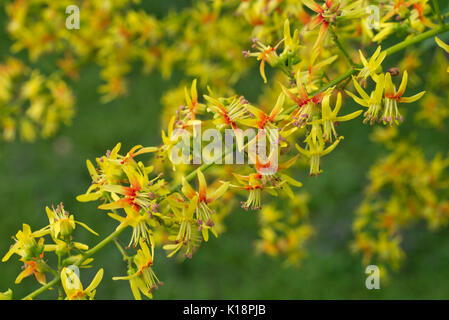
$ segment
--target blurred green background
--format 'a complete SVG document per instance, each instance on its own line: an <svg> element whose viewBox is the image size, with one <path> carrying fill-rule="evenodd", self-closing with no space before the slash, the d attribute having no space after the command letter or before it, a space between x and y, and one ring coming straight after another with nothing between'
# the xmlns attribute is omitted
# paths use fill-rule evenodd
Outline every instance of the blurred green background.
<svg viewBox="0 0 449 320"><path fill-rule="evenodd" d="M350 254L349 243L352 239L351 226L355 209L360 203L368 169L385 151L369 139L372 127L360 125L359 120L340 126L340 133L346 137L340 148L324 159L323 164L325 171L319 178L306 178L304 171L297 173L311 197L310 216L317 233L308 244L308 255L300 268L282 268L282 259L254 255L254 242L257 238L257 214L236 209L226 220L227 232L218 239L212 238L192 259L179 263L166 258L162 250L157 251L155 272L164 283L155 294L155 299L416 299L449 299L449 234L446 229L431 234L423 223L407 230L403 235L403 248L408 256L399 271L391 274L388 284L381 281L381 290L368 291L365 287L365 276L360 257ZM94 158L121 141L125 150L134 145L158 145L160 141L158 122L161 96L166 89L176 84L182 76L178 74L171 82L163 80L158 74L143 77L137 72L132 76L129 97L106 104L99 103L98 85L100 81L97 68L93 66L82 69L80 82L70 83L77 97L77 112L71 127L64 127L55 138L30 144L19 142L0 144L0 256L4 255L12 242L10 238L26 222L33 230L47 224L44 206L63 202L68 210L103 236L111 232L116 225L96 208L97 203L78 203L74 197L83 192L91 182L85 166L85 160ZM81 271L81 280L88 284L99 267L105 267L105 275L96 295L96 299L132 299L131 292L127 281L111 281L112 276L125 275L126 267L117 250L111 244L109 249L103 250L95 257L93 268ZM414 129L412 112L408 112L400 133L406 134L416 130L418 142L430 156L449 149L447 134L428 129ZM19 287L12 283L22 267L16 258L0 265L0 291L12 288L17 299L37 288L36 280L27 277ZM255 67L255 71L239 84L238 91L250 100L255 100L262 82ZM146 1L146 10L159 16L166 14L168 7L184 7L190 1ZM8 55L10 43L5 32L5 15L2 8L0 15L0 59ZM98 240L83 229L77 228L78 241L95 244ZM56 292L47 292L38 298L55 298ZM52 65L44 61L39 66L44 72ZM432 49L426 53L423 62L432 57ZM395 66L395 58L387 60L389 65ZM417 109L418 105L407 105L408 110ZM433 41L422 44L434 48Z"/></svg>

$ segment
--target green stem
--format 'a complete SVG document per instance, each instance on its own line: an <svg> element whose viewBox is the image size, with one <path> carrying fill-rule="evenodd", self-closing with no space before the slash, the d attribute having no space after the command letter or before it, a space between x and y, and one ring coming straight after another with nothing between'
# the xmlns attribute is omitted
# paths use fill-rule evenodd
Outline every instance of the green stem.
<svg viewBox="0 0 449 320"><path fill-rule="evenodd" d="M120 228L115 231L108 236L91 249L85 252L83 256L73 265L79 266L85 261L111 242L123 232L127 228ZM45 285L34 291L23 298L22 300L29 300L33 298L56 285L60 282L60 272L54 279Z"/></svg>
<svg viewBox="0 0 449 320"><path fill-rule="evenodd" d="M334 30L332 26L328 26L330 27L328 29L332 39L337 46L343 54L353 68L356 68L357 66L355 62L352 59L349 54L346 50L342 44L339 40L337 35Z"/></svg>
<svg viewBox="0 0 449 320"><path fill-rule="evenodd" d="M445 32L449 31L449 25L444 25L437 28L433 29L414 37L404 41L389 48L386 50L388 56L401 51L412 45L416 44Z"/></svg>
<svg viewBox="0 0 449 320"><path fill-rule="evenodd" d="M443 27L444 23L444 20L441 14L441 13L439 5L438 0L433 0L433 8L439 22Z"/></svg>
<svg viewBox="0 0 449 320"><path fill-rule="evenodd" d="M133 259L131 257L127 255L125 251L117 239L115 239L113 240L116 246L122 255L123 257L124 262L125 261L129 261L127 260Z"/></svg>

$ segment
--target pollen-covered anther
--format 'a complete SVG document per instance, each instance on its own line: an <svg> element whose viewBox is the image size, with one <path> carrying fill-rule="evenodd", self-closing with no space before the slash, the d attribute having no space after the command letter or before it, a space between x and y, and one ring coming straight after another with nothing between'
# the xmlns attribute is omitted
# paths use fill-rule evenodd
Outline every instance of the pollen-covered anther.
<svg viewBox="0 0 449 320"><path fill-rule="evenodd" d="M396 67L393 67L389 69L386 71L392 75L390 76L399 76L400 74L400 69Z"/></svg>
<svg viewBox="0 0 449 320"><path fill-rule="evenodd" d="M249 58L251 53L249 50L247 51L242 51L242 53L245 58Z"/></svg>
<svg viewBox="0 0 449 320"><path fill-rule="evenodd" d="M215 226L214 225L213 221L209 218L206 223L207 226L211 227Z"/></svg>

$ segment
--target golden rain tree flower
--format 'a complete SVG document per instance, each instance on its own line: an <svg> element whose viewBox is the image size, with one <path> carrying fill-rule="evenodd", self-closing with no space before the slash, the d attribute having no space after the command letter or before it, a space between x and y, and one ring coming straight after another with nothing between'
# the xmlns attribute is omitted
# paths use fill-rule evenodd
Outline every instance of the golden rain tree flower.
<svg viewBox="0 0 449 320"><path fill-rule="evenodd" d="M48 269L45 263L34 258L32 258L32 260L27 261L22 258L21 261L24 262L23 270L18 276L15 281L16 284L20 284L23 279L32 275L34 275L37 281L41 284L46 284L46 277L45 272L49 270Z"/></svg>
<svg viewBox="0 0 449 320"><path fill-rule="evenodd" d="M278 144L278 127L276 122L287 117L282 114L285 98L284 94L281 93L278 98L275 105L269 114L267 114L260 109L249 104L245 106L249 112L253 115L253 118L240 120L240 122L250 127L253 127L259 129L258 135L248 142L249 145L255 143L258 137L261 139L262 135L268 134L268 138L271 144ZM243 141L239 144L242 145Z"/></svg>
<svg viewBox="0 0 449 320"><path fill-rule="evenodd" d="M223 196L227 190L229 186L229 182L223 183L218 189L213 192L208 193L206 180L203 173L198 168L197 173L199 187L199 191L197 192L193 189L187 180L183 176L182 181L182 191L185 196L191 201L197 198L197 202L195 208L197 223L203 235L204 240L207 241L209 237L208 232L209 228L216 237L217 235L213 227L214 223L212 219L212 215L214 211L209 208L209 204L213 202L217 199Z"/></svg>
<svg viewBox="0 0 449 320"><path fill-rule="evenodd" d="M313 48L316 49L322 42L324 38L327 33L329 26L329 22L326 16L326 11L333 7L334 1L332 0L326 1L323 7L318 4L313 0L303 0L303 4L318 15L310 21L307 26L308 30L312 30L321 25L320 29L319 34Z"/></svg>
<svg viewBox="0 0 449 320"><path fill-rule="evenodd" d="M160 157L165 157L165 155L167 156L170 161L173 165L172 167L173 171L176 171L176 166L175 168L172 151L173 148L178 142L176 138L176 135L174 135L175 128L176 116L172 116L169 121L167 131L167 135L163 129L161 132L162 145L159 149Z"/></svg>
<svg viewBox="0 0 449 320"><path fill-rule="evenodd" d="M206 95L202 96L208 101L207 111L214 113L214 118L213 122L216 127L220 130L226 127L231 127L236 137L237 143L240 151L243 147L243 139L242 137L243 131L239 129L238 124L245 120L249 117L247 109L248 103L243 97L234 96L227 99L219 99Z"/></svg>
<svg viewBox="0 0 449 320"><path fill-rule="evenodd" d="M106 156L95 159L98 166L98 171L90 160L86 160L86 165L89 173L92 179L92 183L85 194L79 195L76 199L81 202L88 202L97 200L103 196L103 186L118 183L121 177L122 173L121 157L119 157L118 153L121 147L121 143L118 143L113 149L106 152Z"/></svg>
<svg viewBox="0 0 449 320"><path fill-rule="evenodd" d="M115 213L107 213L110 217L120 222L120 225L115 230L119 230L129 226L133 228L133 233L130 240L128 246L131 246L131 244L136 247L140 239L151 242L151 231L149 227L150 222L151 218L149 214L141 213L129 207L123 207L126 215L125 217Z"/></svg>
<svg viewBox="0 0 449 320"><path fill-rule="evenodd" d="M342 96L340 91L337 96L336 106L335 106L334 110L331 110L330 103L330 94L325 96L322 101L322 114L321 114L323 125L323 137L325 141L332 142L333 140L333 135L336 139L338 136L336 132L334 124L337 122L342 122L351 120L359 116L362 112L362 110L356 111L350 114L343 116L338 116L338 112L340 111L342 104Z"/></svg>
<svg viewBox="0 0 449 320"><path fill-rule="evenodd" d="M241 207L248 211L248 209L255 210L259 210L262 208L261 203L261 193L265 187L262 178L262 174L258 173L251 174L246 176L233 173L234 176L241 185L242 186L237 186L231 185L232 187L248 191L249 193L248 199L244 202L241 202Z"/></svg>
<svg viewBox="0 0 449 320"><path fill-rule="evenodd" d="M44 238L40 238L38 242L34 239L40 237L48 233L46 232L38 231L33 233L29 225L27 224L23 224L23 230L19 230L13 238L15 242L11 247L4 257L2 258L2 262L8 261L13 254L17 254L22 258L26 260L30 260L34 257L40 257L43 253L45 248L44 244Z"/></svg>
<svg viewBox="0 0 449 320"><path fill-rule="evenodd" d="M378 46L377 50L375 52L369 60L368 62L360 49L359 53L363 66L363 67L359 73L359 77L365 80L370 76L376 81L378 76L377 73L381 66L387 55L386 51L381 51L381 46Z"/></svg>
<svg viewBox="0 0 449 320"><path fill-rule="evenodd" d="M258 52L253 53L251 52L243 52L246 57L252 56L257 57L257 61L261 61L259 70L262 77L265 83L267 83L267 78L265 72L265 63L268 62L271 66L275 66L280 60L280 59L276 51L283 40L282 40L274 47L269 46L265 45L261 42L256 39L253 39L253 47L257 48Z"/></svg>
<svg viewBox="0 0 449 320"><path fill-rule="evenodd" d="M258 175L260 175L262 182L264 185L266 190L273 195L277 196L276 190L282 190L286 192L292 199L294 195L289 186L290 185L298 187L302 187L302 183L297 181L286 174L280 172L291 167L295 163L299 156L299 154L286 161L282 163L277 163L276 153L277 152L273 151L268 159L262 159L257 153L249 151L248 154L249 157L253 163ZM276 164L276 170L272 165Z"/></svg>
<svg viewBox="0 0 449 320"><path fill-rule="evenodd" d="M103 204L99 206L99 209L108 210L123 208L126 214L126 218L114 213L109 213L109 216L121 222L117 229L120 229L130 225L133 229L133 233L129 245L137 246L142 237L146 241L150 241L151 233L149 227L150 220L153 218L153 214L157 213L159 209L156 197L160 195L164 183L161 179L155 183L159 176L149 181L147 174L150 169L140 168L138 170L130 166L125 166L123 169L130 183L129 187L118 185L108 185L104 186L104 190L110 192L113 202Z"/></svg>
<svg viewBox="0 0 449 320"><path fill-rule="evenodd" d="M294 32L293 37L292 37L290 29L290 23L288 19L287 18L284 22L284 49L280 56L282 58L286 57L287 59L290 58L297 60L297 53L300 48L299 39L299 31L297 28ZM300 61L292 61L292 64L296 64L294 63Z"/></svg>
<svg viewBox="0 0 449 320"><path fill-rule="evenodd" d="M311 132L304 141L307 143L307 149L305 149L296 144L296 147L299 152L305 156L310 159L310 176L318 175L323 171L320 168L320 158L332 152L344 137L340 136L336 141L326 148L325 143L323 137L323 132L321 126L321 121L316 117L312 122L312 128Z"/></svg>
<svg viewBox="0 0 449 320"><path fill-rule="evenodd" d="M51 236L55 239L59 238L64 239L70 236L75 228L76 224L78 224L93 234L98 236L99 235L85 224L79 221L75 221L74 216L69 214L64 208L63 204L61 202L55 209L54 206L51 210L48 206L45 208L50 224L47 228L51 231Z"/></svg>
<svg viewBox="0 0 449 320"><path fill-rule="evenodd" d="M131 258L130 265L128 271L128 276L118 277L113 277L113 280L129 280L132 293L136 300L141 300L141 293L151 299L153 290L158 288L162 283L155 274L151 266L154 264L154 249L152 246L151 251L146 243L141 240L140 243L140 249L138 250L136 255Z"/></svg>
<svg viewBox="0 0 449 320"><path fill-rule="evenodd" d="M66 295L66 300L93 300L96 292L96 288L102 280L104 272L102 268L99 270L90 284L86 289L84 289L80 280L76 273L72 269L68 268L63 268L61 272L61 282Z"/></svg>
<svg viewBox="0 0 449 320"><path fill-rule="evenodd" d="M197 79L194 79L191 86L190 93L190 95L188 91L186 86L185 89L185 98L187 103L188 113L190 120L195 120L196 115L197 111L198 103L197 82Z"/></svg>
<svg viewBox="0 0 449 320"><path fill-rule="evenodd" d="M425 93L425 91L419 93L411 97L402 97L405 92L408 80L408 72L404 71L403 77L398 91L392 81L391 74L386 72L385 79L385 109L383 115L381 119L384 124L389 123L391 126L394 123L399 124L397 123L404 121L398 109L398 103L411 103L420 99Z"/></svg>
<svg viewBox="0 0 449 320"><path fill-rule="evenodd" d="M256 172L248 175L241 175L236 173L232 173L240 185L229 185L233 188L247 191L249 193L247 200L241 202L241 207L246 210L260 210L262 207L261 196L263 190L274 196L278 196L278 190L281 190L291 198L294 198L294 194L290 187L290 185L297 187L302 187L302 183L285 174L279 172L290 167L296 162L298 156L296 156L286 162L278 164L275 172L272 167L274 155L273 152L271 158L264 162L260 161L259 156L249 153L249 157L253 160ZM269 171L266 171L267 167Z"/></svg>
<svg viewBox="0 0 449 320"><path fill-rule="evenodd" d="M201 244L203 237L199 232L197 223L194 216L198 203L198 196L194 196L187 204L179 194L175 194L168 198L167 202L169 203L172 213L173 221L179 225L179 227L176 235L169 236L169 240L174 241L175 243L163 245L163 250L171 250L167 257L171 257L182 248L185 247L185 257L191 258L197 247Z"/></svg>
<svg viewBox="0 0 449 320"><path fill-rule="evenodd" d="M130 151L124 156L118 155L117 156L118 159L121 159L120 164L124 164L130 161L134 164L136 163L134 159L137 156L143 154L155 152L157 151L157 147L142 147L141 145L137 145L133 147L132 147Z"/></svg>
<svg viewBox="0 0 449 320"><path fill-rule="evenodd" d="M236 132L238 128L238 122L247 118L248 116L246 107L248 103L243 97L235 96L231 97L227 99L219 99L204 94L204 98L209 102L207 110L210 112L214 113L214 125L220 130L226 127L230 127Z"/></svg>
<svg viewBox="0 0 449 320"><path fill-rule="evenodd" d="M381 74L377 76L377 81L375 90L369 95L365 92L359 84L357 80L353 77L354 86L357 91L361 97L357 97L356 95L351 92L346 90L346 93L353 98L355 102L362 106L369 108L364 114L364 123L370 122L371 126L379 118L379 114L382 110L383 102L383 96L385 84L385 75Z"/></svg>
<svg viewBox="0 0 449 320"><path fill-rule="evenodd" d="M151 180L148 175L153 171L153 166L145 167L142 162L136 162L134 158L139 155L157 151L158 148L152 147L143 147L139 145L134 147L124 156L118 154L121 146L119 142L112 151L108 151L105 156L100 157L97 161L100 169L97 171L93 165L88 161L87 166L93 181L91 186L85 194L77 197L78 201L90 201L103 198L106 202L98 207L105 210L125 209L126 218L116 213L109 213L110 217L121 222L117 229L118 230L128 226L133 227L133 232L130 243L137 247L140 237L149 240L150 236L149 224L154 213L158 212L157 198L166 193L164 180L160 179L160 174ZM122 185L124 181L128 182L130 186Z"/></svg>
<svg viewBox="0 0 449 320"><path fill-rule="evenodd" d="M304 5L317 14L307 25L308 30L312 30L321 25L317 39L313 47L314 50L318 48L322 43L331 23L335 23L338 17L340 17L348 20L360 17L365 13L365 10L360 8L362 7L360 0L353 0L349 1L339 0L326 0L322 6L321 6L313 0L303 0L303 5Z"/></svg>
<svg viewBox="0 0 449 320"><path fill-rule="evenodd" d="M46 264L42 259L44 255L44 251L50 251L53 249L48 245L44 245L44 238L40 238L49 232L45 230L40 230L33 233L28 224L23 224L23 230L19 230L14 238L15 242L5 256L3 257L2 262L7 261L14 254L21 256L20 261L24 263L23 270L18 276L15 281L16 284L20 283L24 278L34 275L37 281L42 284L46 284L46 279L45 272L49 271ZM40 239L36 242L35 238L39 238Z"/></svg>
<svg viewBox="0 0 449 320"><path fill-rule="evenodd" d="M53 240L56 244L52 244L46 245L46 251L53 251L59 256L65 256L68 252L69 254L70 250L75 249L79 251L85 251L89 249L89 247L88 246L84 244L79 242L71 241L70 242L54 238ZM87 263L91 262L93 259L89 260Z"/></svg>
<svg viewBox="0 0 449 320"><path fill-rule="evenodd" d="M129 186L117 185L105 185L103 189L111 194L113 201L109 203L104 204L99 207L100 209L109 210L130 207L139 212L141 209L147 212L155 212L157 211L155 195L162 187L164 183L162 180L158 180L160 175L149 181L148 174L152 171L151 167L147 168L128 166L124 166L123 170L129 182ZM124 196L120 198L118 195Z"/></svg>
<svg viewBox="0 0 449 320"><path fill-rule="evenodd" d="M315 105L319 104L322 100L324 96L328 92L319 93L313 96L309 96L306 89L303 84L301 78L301 70L298 69L295 80L296 80L296 88L292 89L296 91L296 95L291 89L288 89L283 86L282 85L282 89L286 96L290 98L294 102L297 104L298 108L291 114L294 119L294 124L297 126L302 126L306 124L309 119L311 119L314 109Z"/></svg>

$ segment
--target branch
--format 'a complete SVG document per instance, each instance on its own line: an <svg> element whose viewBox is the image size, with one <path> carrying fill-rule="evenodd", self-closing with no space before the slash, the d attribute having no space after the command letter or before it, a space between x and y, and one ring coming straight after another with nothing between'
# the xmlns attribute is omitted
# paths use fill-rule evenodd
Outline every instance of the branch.
<svg viewBox="0 0 449 320"><path fill-rule="evenodd" d="M449 31L449 25L443 25L439 27L428 31L417 36L403 41L385 50L387 52L387 56L394 54L403 50L413 45L443 33ZM358 69L353 68L342 74L335 79L316 91L311 94L314 95L321 93L347 79L358 72ZM197 169L193 171L185 177L187 181L191 181L196 175L198 170L205 171L214 165L213 161L212 163L202 165ZM181 183L177 183L174 187L170 189L170 194L176 191L181 187ZM296 104L285 111L284 113L289 114L297 108Z"/></svg>
<svg viewBox="0 0 449 320"><path fill-rule="evenodd" d="M332 26L329 26L328 30L329 30L331 37L334 42L340 50L344 55L352 67L352 68L356 68L357 66L357 65L352 59L342 44L339 40L337 35L334 30Z"/></svg>
<svg viewBox="0 0 449 320"><path fill-rule="evenodd" d="M439 5L438 0L433 0L433 8L439 22L442 27L445 24L444 21L443 17L442 17Z"/></svg>
<svg viewBox="0 0 449 320"><path fill-rule="evenodd" d="M112 241L122 233L126 228L120 228L115 231L108 236L91 249L85 252L83 256L73 265L79 266L85 261ZM59 283L61 279L59 273L54 279L45 285L34 291L23 298L22 300L29 300L35 297L45 291L49 289Z"/></svg>

